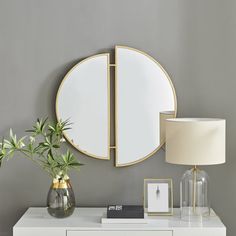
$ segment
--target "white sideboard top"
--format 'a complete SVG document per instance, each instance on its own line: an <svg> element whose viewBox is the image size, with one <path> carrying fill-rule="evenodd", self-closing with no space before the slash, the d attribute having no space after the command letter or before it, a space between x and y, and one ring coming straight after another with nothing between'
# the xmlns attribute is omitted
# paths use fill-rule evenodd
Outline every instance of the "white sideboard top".
<svg viewBox="0 0 236 236"><path fill-rule="evenodd" d="M130 230L139 228L145 230L166 230L172 228L225 228L219 217L212 211L211 215L208 220L205 220L201 222L188 222L180 220L180 210L175 207L173 216L156 216L148 217L148 224L101 224L101 219L102 215L106 212L106 208L76 208L74 214L68 218L60 219L54 218L49 215L46 208L33 208L29 208L19 221L18 221L14 227L14 229L21 228L64 228L72 230L107 230L111 229L116 230L128 229Z"/></svg>

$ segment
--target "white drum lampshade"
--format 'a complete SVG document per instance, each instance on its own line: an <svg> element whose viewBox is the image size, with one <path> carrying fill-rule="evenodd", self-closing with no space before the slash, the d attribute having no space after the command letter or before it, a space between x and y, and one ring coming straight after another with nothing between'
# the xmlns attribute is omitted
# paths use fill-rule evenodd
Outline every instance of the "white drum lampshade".
<svg viewBox="0 0 236 236"><path fill-rule="evenodd" d="M197 166L202 165L211 165L220 164L225 162L225 125L226 121L222 119L200 118L174 118L166 120L166 162L174 164L189 165L193 165L194 168L185 172L181 180L180 189L180 197L181 217L188 220L199 219L204 216L209 215L210 211L209 197L208 186L209 188L208 176L206 172L198 169Z"/></svg>
<svg viewBox="0 0 236 236"><path fill-rule="evenodd" d="M171 119L166 119L166 162L174 164L189 165L209 165L220 164L225 162L225 120L221 119L190 118L175 118Z"/></svg>

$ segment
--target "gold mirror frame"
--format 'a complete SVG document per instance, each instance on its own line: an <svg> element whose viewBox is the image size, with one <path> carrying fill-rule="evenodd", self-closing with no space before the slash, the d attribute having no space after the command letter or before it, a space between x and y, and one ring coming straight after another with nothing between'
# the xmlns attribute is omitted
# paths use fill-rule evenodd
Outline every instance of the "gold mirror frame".
<svg viewBox="0 0 236 236"><path fill-rule="evenodd" d="M111 64L110 61L109 54L107 53L94 55L83 60L74 66L66 75L62 81L58 90L56 97L56 116L58 121L60 118L58 107L58 98L60 95L60 91L64 83L69 77L70 73L82 63L89 59L96 57L100 55L107 55L108 61L107 72L107 76L108 110L108 148L107 146L108 152L108 157L99 156L92 154L85 150L80 149L66 133L64 133L65 138L67 139L69 143L73 146L79 151L89 156L97 159L106 160L110 160L110 155L112 150L116 151L115 152L115 166L118 167L128 166L144 161L158 151L162 147L165 142L164 133L164 127L163 127L165 119L172 118L176 117L177 109L177 100L175 90L172 82L169 76L163 67L152 57L144 52L130 47L122 46L115 46L115 64ZM117 51L119 48L126 49L139 53L143 55L152 61L163 71L171 86L173 94L174 100L174 110L169 113L160 113L160 121L162 125L160 125L160 134L162 137L160 140L160 145L153 151L147 155L141 157L137 160L126 164L118 164L118 139L117 135L118 131L118 122L117 115L118 117L117 104L118 97L117 86L117 82L118 78L117 71L118 60L117 55L118 55ZM110 143L110 128L111 125L110 118L111 117L110 110L110 67L115 67L115 125L115 144L111 146Z"/></svg>

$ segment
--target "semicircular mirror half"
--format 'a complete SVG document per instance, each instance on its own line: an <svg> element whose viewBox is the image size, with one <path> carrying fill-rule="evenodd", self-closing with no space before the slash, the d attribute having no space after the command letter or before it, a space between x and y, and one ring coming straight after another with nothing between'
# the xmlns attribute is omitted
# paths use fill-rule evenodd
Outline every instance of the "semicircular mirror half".
<svg viewBox="0 0 236 236"><path fill-rule="evenodd" d="M177 108L175 91L171 81L167 73L158 62L148 55L138 50L131 48L117 45L116 50L116 134L116 166L125 166L137 163L147 158L153 154L163 145L165 140L164 133L164 124L166 118L175 117Z"/></svg>
<svg viewBox="0 0 236 236"><path fill-rule="evenodd" d="M110 158L110 130L109 120L110 115L109 102L110 98L109 79L110 75L109 68L109 54L101 54L87 58L76 65L67 73L60 86L57 94L56 103L56 114L58 120L64 120L69 119L72 123L72 129L64 131L64 134L67 140L76 148L80 151L92 157L109 160Z"/></svg>

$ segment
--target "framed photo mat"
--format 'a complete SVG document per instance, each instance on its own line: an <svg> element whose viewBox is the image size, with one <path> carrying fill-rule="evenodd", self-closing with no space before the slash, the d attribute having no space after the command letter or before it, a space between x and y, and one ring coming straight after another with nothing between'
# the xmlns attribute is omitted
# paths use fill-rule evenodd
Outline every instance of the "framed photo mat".
<svg viewBox="0 0 236 236"><path fill-rule="evenodd" d="M143 203L144 208L144 212L148 214L150 216L155 215L164 216L168 216L173 215L173 182L171 178L166 179L162 179L146 178L148 179L144 179L144 195L143 200L144 198L144 205ZM170 209L166 212L148 212L148 184L152 184L151 183L157 184L162 183L162 184L164 183L168 184L168 201L169 205L168 209Z"/></svg>

